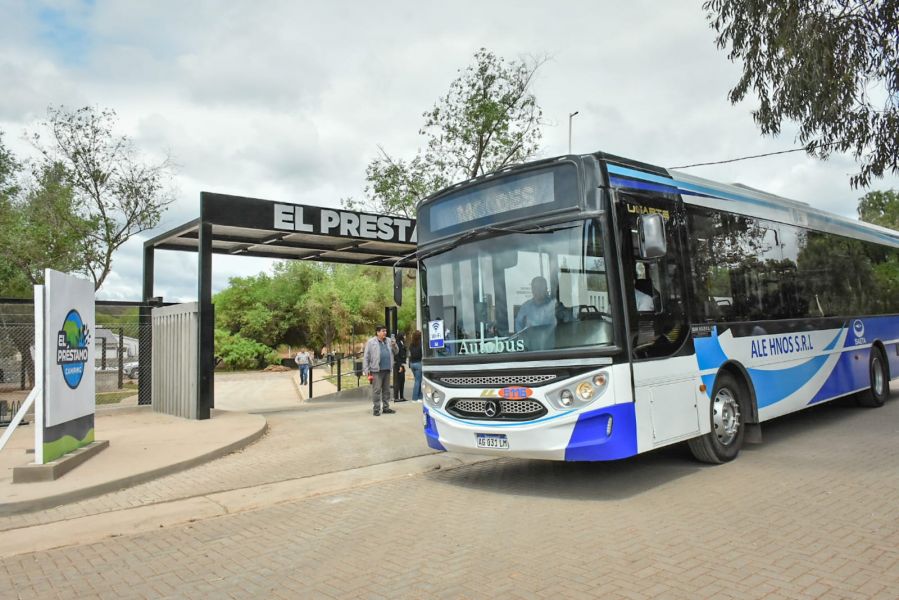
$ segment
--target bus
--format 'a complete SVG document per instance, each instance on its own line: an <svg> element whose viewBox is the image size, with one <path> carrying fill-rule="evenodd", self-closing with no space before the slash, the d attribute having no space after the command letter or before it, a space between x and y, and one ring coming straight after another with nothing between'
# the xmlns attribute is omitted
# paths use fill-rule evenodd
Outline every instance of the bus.
<svg viewBox="0 0 899 600"><path fill-rule="evenodd" d="M899 375L899 234L739 184L723 184L601 152L555 158L519 165L454 185L423 200L418 207L418 280L423 342L423 422L428 445L437 450L568 461L617 460L684 441L699 461L719 464L736 458L743 444L760 441L762 422L847 395L856 395L860 404L876 408L888 398L891 379Z"/></svg>

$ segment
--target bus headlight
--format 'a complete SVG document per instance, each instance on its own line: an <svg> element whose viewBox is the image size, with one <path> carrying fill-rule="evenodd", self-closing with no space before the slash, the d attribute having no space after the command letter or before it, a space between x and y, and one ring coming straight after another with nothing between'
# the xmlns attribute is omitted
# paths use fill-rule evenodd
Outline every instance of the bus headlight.
<svg viewBox="0 0 899 600"><path fill-rule="evenodd" d="M429 384L425 383L422 386L423 395L427 401L435 406L439 406L442 402L444 398L444 394Z"/></svg>
<svg viewBox="0 0 899 600"><path fill-rule="evenodd" d="M547 394L547 400L558 409L563 410L576 409L594 402L605 392L608 387L609 377L606 371L594 374L587 379L573 382L567 387Z"/></svg>
<svg viewBox="0 0 899 600"><path fill-rule="evenodd" d="M576 389L576 393L579 399L586 401L588 401L594 397L595 391L594 387L588 382L581 382Z"/></svg>

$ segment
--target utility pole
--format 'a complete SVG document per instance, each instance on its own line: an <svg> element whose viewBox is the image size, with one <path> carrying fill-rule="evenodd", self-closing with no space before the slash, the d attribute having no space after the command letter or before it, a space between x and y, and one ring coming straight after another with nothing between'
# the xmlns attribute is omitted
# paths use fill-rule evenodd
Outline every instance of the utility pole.
<svg viewBox="0 0 899 600"><path fill-rule="evenodd" d="M579 111L576 111L569 114L569 155L572 151L572 121L573 117L579 114Z"/></svg>

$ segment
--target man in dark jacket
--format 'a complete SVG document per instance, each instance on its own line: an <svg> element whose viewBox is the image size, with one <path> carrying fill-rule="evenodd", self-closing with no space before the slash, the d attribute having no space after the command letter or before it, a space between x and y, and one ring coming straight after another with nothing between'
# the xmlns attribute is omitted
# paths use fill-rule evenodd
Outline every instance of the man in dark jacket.
<svg viewBox="0 0 899 600"><path fill-rule="evenodd" d="M394 395L393 397L395 402L405 402L404 390L406 375L405 364L407 356L407 349L404 340L404 335L401 333L396 333L396 358L394 366L393 380L394 384Z"/></svg>

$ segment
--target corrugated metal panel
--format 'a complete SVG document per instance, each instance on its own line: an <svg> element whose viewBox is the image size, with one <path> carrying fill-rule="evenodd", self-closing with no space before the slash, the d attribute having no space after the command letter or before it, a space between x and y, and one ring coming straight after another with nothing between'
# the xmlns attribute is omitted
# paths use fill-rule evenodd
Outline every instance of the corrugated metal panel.
<svg viewBox="0 0 899 600"><path fill-rule="evenodd" d="M153 337L152 356L152 405L154 411L190 419L196 419L198 410L198 303L194 302L152 309L152 333Z"/></svg>

